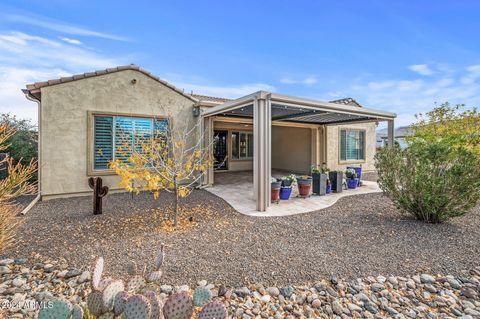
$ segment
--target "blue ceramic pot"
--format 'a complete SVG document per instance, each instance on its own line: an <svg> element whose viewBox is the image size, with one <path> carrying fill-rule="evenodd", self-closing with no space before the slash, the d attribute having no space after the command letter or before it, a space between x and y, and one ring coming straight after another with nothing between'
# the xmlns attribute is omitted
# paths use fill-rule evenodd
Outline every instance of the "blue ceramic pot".
<svg viewBox="0 0 480 319"><path fill-rule="evenodd" d="M347 178L347 185L348 189L356 189L356 188L358 185L358 178Z"/></svg>
<svg viewBox="0 0 480 319"><path fill-rule="evenodd" d="M283 200L288 200L290 197L292 192L292 188L291 186L289 187L281 187L280 192L280 199Z"/></svg>
<svg viewBox="0 0 480 319"><path fill-rule="evenodd" d="M331 184L327 184L326 187L326 194L328 194L332 192L332 188Z"/></svg>

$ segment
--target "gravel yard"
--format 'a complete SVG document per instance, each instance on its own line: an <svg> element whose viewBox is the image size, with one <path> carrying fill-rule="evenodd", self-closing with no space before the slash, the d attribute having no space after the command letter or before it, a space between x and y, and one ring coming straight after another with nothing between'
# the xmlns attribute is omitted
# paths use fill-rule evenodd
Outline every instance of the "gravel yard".
<svg viewBox="0 0 480 319"><path fill-rule="evenodd" d="M105 256L107 272L125 275L125 267L129 259L151 265L161 241L167 245L167 258L164 268L164 281L173 284L192 284L202 279L236 287L251 281L274 285L315 283L319 279L333 275L344 278L384 275L406 275L421 271L456 275L480 265L480 206L468 215L440 225L431 225L401 217L391 203L380 194L369 194L343 198L332 207L313 213L284 217L255 218L238 214L222 200L203 190L198 190L185 200L185 205L199 224L194 227L171 234L158 230L159 218L152 210L156 208L169 209L173 198L165 193L156 201L148 193L133 197L129 194L113 194L107 196L103 215L95 216L91 214L91 197L52 200L38 203L23 220L16 245L5 253L3 257L28 258L30 263L35 261L35 253L50 259L65 258L70 267L89 268L96 256Z"/></svg>

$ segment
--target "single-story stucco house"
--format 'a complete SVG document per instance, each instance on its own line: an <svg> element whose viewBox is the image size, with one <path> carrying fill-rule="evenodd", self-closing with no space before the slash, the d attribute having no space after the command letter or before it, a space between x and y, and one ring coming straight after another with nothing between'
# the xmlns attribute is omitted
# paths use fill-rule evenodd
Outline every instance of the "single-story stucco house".
<svg viewBox="0 0 480 319"><path fill-rule="evenodd" d="M255 196L258 210L263 212L269 206L270 176L272 169L300 173L308 173L313 165L326 164L330 169L343 170L349 165L362 165L363 171L373 171L376 146L376 127L379 121L388 121L389 139L393 138L395 113L364 108L351 98L325 102L261 91L233 100L193 94L188 94L135 65L127 65L28 85L24 91L27 98L38 103L39 113L39 186L42 199L83 195L91 192L87 182L89 176L102 176L105 184L113 190L118 189L118 177L108 168L108 160L115 158L115 127L121 125L132 130L154 130L167 120L175 127L181 125L192 126L200 120L206 133L204 138L215 158L227 158L224 164L215 170L236 171L253 171ZM203 182L205 186L215 184L215 175L212 167ZM98 148L102 148L102 156L96 156ZM191 136L192 140L198 140L199 136Z"/></svg>

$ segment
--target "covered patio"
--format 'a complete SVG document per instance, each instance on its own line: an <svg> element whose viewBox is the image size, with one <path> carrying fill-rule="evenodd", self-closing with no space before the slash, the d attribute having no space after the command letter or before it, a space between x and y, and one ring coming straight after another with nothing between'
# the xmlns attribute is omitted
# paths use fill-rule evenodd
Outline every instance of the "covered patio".
<svg viewBox="0 0 480 319"><path fill-rule="evenodd" d="M306 213L330 207L334 204L341 198L355 195L381 192L376 182L368 181L362 181L363 185L354 190L345 190L340 193L333 193L323 196L313 195L307 198L303 198L297 197L297 190L293 189L292 196L289 200L281 200L277 203L272 203L270 209L265 212L260 212L257 210L253 185L253 176L251 171L242 171L240 172L219 172L215 173L215 184L210 187L206 188L207 191L222 198L236 210L244 215L253 216L287 216ZM278 171L273 171L271 176L279 178L286 173Z"/></svg>
<svg viewBox="0 0 480 319"><path fill-rule="evenodd" d="M271 205L270 200L270 177L274 175L272 171L272 126L308 125L318 127L332 126L351 123L377 123L385 120L388 124L388 137L389 145L393 145L394 135L394 120L397 114L348 105L341 105L329 102L325 102L260 91L253 94L207 109L202 110L201 115L206 133L205 142L210 148L209 152L213 154L214 122L220 118L223 121L249 120L253 125L253 183L230 183L230 187L238 187L237 192L244 192L244 198L249 198L248 192L253 191L253 201L245 201L241 210L251 212L266 212ZM321 165L320 153L329 151L319 149L320 130L312 130L311 156L313 165ZM211 167L204 181L204 186L214 187L210 190L214 193L218 178L222 184L220 176L228 173L214 174L214 169ZM335 199L335 195L327 198L319 197L324 203L316 201L309 207L309 211L320 209L323 205L327 205L329 200ZM228 194L220 192L219 196L227 200ZM279 211L279 205L275 205L275 211ZM232 204L235 208L235 200L231 198Z"/></svg>

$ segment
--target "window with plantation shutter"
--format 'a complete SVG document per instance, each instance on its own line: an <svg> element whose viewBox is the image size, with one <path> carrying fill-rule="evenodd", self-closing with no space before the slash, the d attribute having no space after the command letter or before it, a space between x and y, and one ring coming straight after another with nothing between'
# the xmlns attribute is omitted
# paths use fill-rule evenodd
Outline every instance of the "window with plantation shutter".
<svg viewBox="0 0 480 319"><path fill-rule="evenodd" d="M340 132L340 160L344 161L355 160L365 160L365 131L359 130L354 130L342 129Z"/></svg>
<svg viewBox="0 0 480 319"><path fill-rule="evenodd" d="M153 138L154 134L165 134L168 124L168 119L158 119L134 117L116 116L110 116L94 115L94 154L93 165L95 170L105 170L109 169L109 162L116 159L126 162L131 155L133 149L138 152L142 152L142 145L147 141Z"/></svg>
<svg viewBox="0 0 480 319"><path fill-rule="evenodd" d="M108 169L108 164L113 158L113 117L96 116L94 120L94 169L99 170Z"/></svg>

